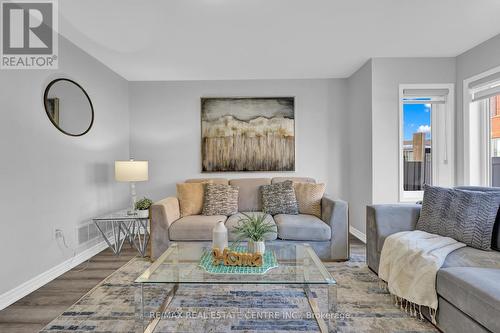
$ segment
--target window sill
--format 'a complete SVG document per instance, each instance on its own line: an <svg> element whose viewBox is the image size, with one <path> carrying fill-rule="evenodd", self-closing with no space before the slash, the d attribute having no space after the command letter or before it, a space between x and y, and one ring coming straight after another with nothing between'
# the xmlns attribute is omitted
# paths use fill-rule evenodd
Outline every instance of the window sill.
<svg viewBox="0 0 500 333"><path fill-rule="evenodd" d="M423 191L419 191L415 193L411 193L405 192L400 195L399 202L402 203L416 203L423 200Z"/></svg>

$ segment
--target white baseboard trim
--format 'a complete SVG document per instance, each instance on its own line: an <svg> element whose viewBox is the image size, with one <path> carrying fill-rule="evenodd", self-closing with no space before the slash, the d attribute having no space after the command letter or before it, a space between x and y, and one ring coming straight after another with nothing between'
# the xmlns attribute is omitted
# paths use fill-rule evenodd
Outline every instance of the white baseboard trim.
<svg viewBox="0 0 500 333"><path fill-rule="evenodd" d="M6 292L0 296L0 310L1 310L29 294L68 271L84 262L108 247L107 243L103 241L79 253L75 256L42 273L37 276Z"/></svg>
<svg viewBox="0 0 500 333"><path fill-rule="evenodd" d="M351 226L349 228L349 232L354 236L364 243L366 244L366 234L363 233L357 229Z"/></svg>

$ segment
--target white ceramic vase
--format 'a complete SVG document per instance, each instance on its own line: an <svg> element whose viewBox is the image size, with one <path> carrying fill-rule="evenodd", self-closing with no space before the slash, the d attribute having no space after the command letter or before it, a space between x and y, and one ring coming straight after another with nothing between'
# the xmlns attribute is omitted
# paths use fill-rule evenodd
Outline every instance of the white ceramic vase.
<svg viewBox="0 0 500 333"><path fill-rule="evenodd" d="M213 228L212 235L213 233L212 241L213 239L212 246L213 248L217 248L222 251L227 247L228 247L228 232L226 227L225 226L223 221L219 221L215 227Z"/></svg>
<svg viewBox="0 0 500 333"><path fill-rule="evenodd" d="M249 242L248 240L248 251L251 253L257 253L264 254L265 252L265 242L263 241L254 241L250 240Z"/></svg>
<svg viewBox="0 0 500 333"><path fill-rule="evenodd" d="M137 217L140 218L148 218L149 216L149 210L137 210L136 213L137 213Z"/></svg>

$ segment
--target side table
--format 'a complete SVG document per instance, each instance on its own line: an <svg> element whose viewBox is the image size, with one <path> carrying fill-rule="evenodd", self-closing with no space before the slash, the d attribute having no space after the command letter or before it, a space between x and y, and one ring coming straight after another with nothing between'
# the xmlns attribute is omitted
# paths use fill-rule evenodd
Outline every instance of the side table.
<svg viewBox="0 0 500 333"><path fill-rule="evenodd" d="M98 217L92 219L98 229L101 233L103 238L115 255L119 255L123 245L126 240L138 250L142 257L145 256L150 236L148 226L149 218L136 215L129 215L126 209L118 211ZM111 235L107 235L107 228L104 228L104 224L111 224Z"/></svg>

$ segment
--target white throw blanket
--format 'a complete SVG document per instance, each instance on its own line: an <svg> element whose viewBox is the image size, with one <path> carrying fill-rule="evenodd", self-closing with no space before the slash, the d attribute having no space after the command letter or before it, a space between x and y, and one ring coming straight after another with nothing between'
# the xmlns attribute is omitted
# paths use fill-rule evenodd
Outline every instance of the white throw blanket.
<svg viewBox="0 0 500 333"><path fill-rule="evenodd" d="M406 231L393 234L386 238L381 254L379 269L379 277L386 282L390 293L395 296L396 304L413 316L419 315L422 319L421 306L430 307L432 320L435 324L435 316L438 305L436 289L436 280L437 272L443 264L447 255L453 251L466 245L451 238L428 233L423 231Z"/></svg>

